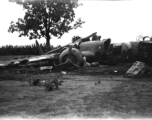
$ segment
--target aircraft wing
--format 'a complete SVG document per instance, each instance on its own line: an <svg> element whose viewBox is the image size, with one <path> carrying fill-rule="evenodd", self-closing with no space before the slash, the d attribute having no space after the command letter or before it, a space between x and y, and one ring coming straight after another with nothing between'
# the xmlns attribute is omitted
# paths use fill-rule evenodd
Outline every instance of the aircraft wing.
<svg viewBox="0 0 152 120"><path fill-rule="evenodd" d="M52 61L59 58L59 53L53 53L51 54L43 55L28 57L30 58L26 58L14 60L4 61L0 61L0 67L5 67L10 66L21 65L37 62L48 61L52 60Z"/></svg>

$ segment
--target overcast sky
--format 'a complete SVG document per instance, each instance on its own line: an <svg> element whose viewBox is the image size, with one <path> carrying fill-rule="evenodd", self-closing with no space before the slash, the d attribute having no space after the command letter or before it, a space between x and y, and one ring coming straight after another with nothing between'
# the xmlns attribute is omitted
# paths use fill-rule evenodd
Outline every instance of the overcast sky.
<svg viewBox="0 0 152 120"><path fill-rule="evenodd" d="M86 22L84 23L82 28L79 28L63 35L61 39L53 38L51 40L51 44L55 46L61 44L59 45L63 45L69 43L74 35L78 35L82 37L84 37L94 32L97 32L97 34L102 36L102 38L100 39L111 38L113 43L114 42L125 42L134 41L136 40L136 36L141 34L144 35L152 36L152 9L150 0L118 0L120 1L112 0L114 1L107 0L103 1L99 0L82 0L79 2L83 3L83 6L79 7L75 12L76 12L76 18L82 17L81 18ZM22 8L23 7L18 6L17 4L8 2L8 0L1 0L0 5L0 13L1 17L0 22L0 36L1 34L0 42L0 46L5 45L23 45L35 43L35 40L30 41L28 38L24 37L18 37L18 33L9 33L7 32L11 21L17 21L17 18L22 17L24 16L24 12ZM40 43L44 43L46 39L41 39L43 40L39 40Z"/></svg>

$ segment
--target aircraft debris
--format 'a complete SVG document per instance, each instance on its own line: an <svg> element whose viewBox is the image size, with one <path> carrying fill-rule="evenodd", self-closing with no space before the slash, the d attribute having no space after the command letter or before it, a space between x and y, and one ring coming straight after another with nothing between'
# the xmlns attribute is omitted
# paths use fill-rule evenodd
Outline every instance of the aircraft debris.
<svg viewBox="0 0 152 120"><path fill-rule="evenodd" d="M54 67L52 66L44 66L40 67L40 70L50 70Z"/></svg>
<svg viewBox="0 0 152 120"><path fill-rule="evenodd" d="M125 77L142 77L142 75L143 75L145 71L147 66L146 65L145 63L138 61L136 61L131 67L130 69L129 67L129 69L124 76Z"/></svg>
<svg viewBox="0 0 152 120"><path fill-rule="evenodd" d="M99 63L97 62L92 62L91 65L91 67L99 67Z"/></svg>
<svg viewBox="0 0 152 120"><path fill-rule="evenodd" d="M53 69L58 68L62 68L71 70L76 68L85 67L90 67L88 66L94 67L98 67L103 64L110 65L121 63L139 61L141 61L145 63L152 64L152 42L151 40L147 41L143 41L124 43L111 43L111 39L110 38L101 40L95 40L91 41L90 37L96 36L97 32L95 32L88 36L83 38L81 38L73 42L50 51L46 53L43 53L43 52L37 40L36 39L36 44L38 48L40 55L36 56L33 56L20 59L2 62L0 64L0 68L14 67L25 66L53 66L52 70Z"/></svg>
<svg viewBox="0 0 152 120"><path fill-rule="evenodd" d="M7 65L5 64L0 64L0 67L5 67Z"/></svg>
<svg viewBox="0 0 152 120"><path fill-rule="evenodd" d="M45 88L45 90L50 91L60 88L59 87L60 84L61 86L64 81L58 79L63 78L63 75L68 74L64 71L60 71L62 72L56 75L52 77L54 78L50 78L46 80L42 80L38 79L32 80L32 77L30 76L26 76L29 78L28 81L30 85L35 86L41 86Z"/></svg>
<svg viewBox="0 0 152 120"><path fill-rule="evenodd" d="M30 80L29 83L31 85L36 86L40 85L40 79L35 79L37 80Z"/></svg>
<svg viewBox="0 0 152 120"><path fill-rule="evenodd" d="M44 84L45 90L50 91L52 91L56 89L59 89L59 84L60 86L63 81L61 82L60 83L59 78L62 78L64 74L63 73L62 71L61 73L57 75L53 78L49 80L47 80Z"/></svg>
<svg viewBox="0 0 152 120"><path fill-rule="evenodd" d="M61 71L61 74L66 75L68 73L65 71Z"/></svg>
<svg viewBox="0 0 152 120"><path fill-rule="evenodd" d="M39 83L40 86L44 86L44 85L46 81L47 80L40 80Z"/></svg>
<svg viewBox="0 0 152 120"><path fill-rule="evenodd" d="M84 67L91 67L91 64L88 62L86 62L86 66Z"/></svg>

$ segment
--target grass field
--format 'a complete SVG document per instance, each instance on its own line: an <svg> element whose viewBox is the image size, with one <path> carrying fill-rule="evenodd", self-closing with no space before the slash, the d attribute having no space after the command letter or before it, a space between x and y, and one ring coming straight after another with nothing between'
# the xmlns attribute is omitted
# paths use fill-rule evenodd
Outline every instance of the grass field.
<svg viewBox="0 0 152 120"><path fill-rule="evenodd" d="M27 67L18 68L0 69L0 73L3 77L0 76L0 118L13 117L31 118L38 119L65 118L69 118L69 119L74 117L79 118L141 118L152 118L152 82L151 78L139 78L141 79L124 78L123 76L130 66L125 64L124 65L107 67L98 67L82 68L75 70L71 71L67 71L67 74L63 76L63 85L59 86L59 90L51 91L45 91L44 87L36 86L30 86L28 82L26 82L27 79L36 79L38 78L42 80L48 79L52 79L54 75L55 75L61 71L56 70L48 71L42 71L37 68L32 67L26 68ZM8 57L2 57L3 61L8 60L15 56L10 56ZM117 73L113 72L117 70ZM27 76L27 75L31 77L29 78Z"/></svg>

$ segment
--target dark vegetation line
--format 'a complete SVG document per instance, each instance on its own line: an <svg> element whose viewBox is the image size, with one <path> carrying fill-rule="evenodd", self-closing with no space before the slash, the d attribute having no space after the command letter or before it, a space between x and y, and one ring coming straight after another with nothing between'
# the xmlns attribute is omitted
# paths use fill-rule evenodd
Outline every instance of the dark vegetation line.
<svg viewBox="0 0 152 120"><path fill-rule="evenodd" d="M1 46L0 49L0 56L5 55L39 55L39 52L36 46L36 44L31 44L33 45L16 46L18 45L15 46L11 45ZM59 46L55 47L51 45L49 49L47 47L45 43L44 44L40 44L40 46L42 49L42 50L44 53L56 48L61 47Z"/></svg>

